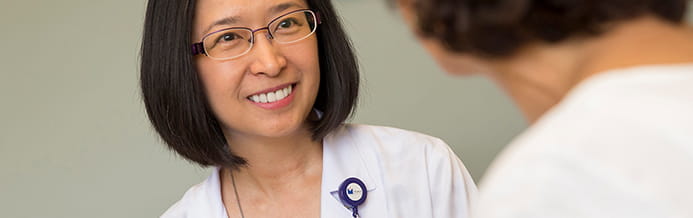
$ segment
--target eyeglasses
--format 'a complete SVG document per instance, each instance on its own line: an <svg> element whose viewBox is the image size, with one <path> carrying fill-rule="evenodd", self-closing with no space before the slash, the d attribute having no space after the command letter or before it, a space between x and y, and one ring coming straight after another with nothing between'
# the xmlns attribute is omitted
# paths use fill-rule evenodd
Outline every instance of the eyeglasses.
<svg viewBox="0 0 693 218"><path fill-rule="evenodd" d="M192 45L192 55L204 54L209 57L216 60L227 60L236 58L246 54L251 50L255 40L254 34L259 31L264 30L268 30L268 38L282 44L286 44L296 42L307 38L314 33L320 21L316 13L308 9L303 9L286 13L274 19L265 27L253 30L245 27L233 27L219 30L208 34L203 37L201 41Z"/></svg>

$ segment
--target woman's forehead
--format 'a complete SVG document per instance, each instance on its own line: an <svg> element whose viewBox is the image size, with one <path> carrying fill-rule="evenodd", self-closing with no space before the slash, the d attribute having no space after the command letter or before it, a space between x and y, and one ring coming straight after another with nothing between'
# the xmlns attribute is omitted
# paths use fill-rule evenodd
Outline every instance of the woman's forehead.
<svg viewBox="0 0 693 218"><path fill-rule="evenodd" d="M304 0L198 0L196 7L196 14L194 24L194 31L196 35L214 30L216 26L240 26L263 25L273 18L288 10L309 8L307 4Z"/></svg>
<svg viewBox="0 0 693 218"><path fill-rule="evenodd" d="M200 16L209 16L209 17L229 15L238 16L242 18L260 15L270 15L280 13L286 9L299 8L307 8L308 6L304 0L198 0L196 7L196 14Z"/></svg>

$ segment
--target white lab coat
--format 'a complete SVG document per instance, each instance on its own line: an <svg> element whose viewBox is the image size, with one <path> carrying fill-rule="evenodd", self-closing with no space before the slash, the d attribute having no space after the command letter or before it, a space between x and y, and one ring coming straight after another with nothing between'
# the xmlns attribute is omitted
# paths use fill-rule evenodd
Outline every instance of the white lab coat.
<svg viewBox="0 0 693 218"><path fill-rule="evenodd" d="M323 168L321 194L321 218L352 218L352 212L343 206L334 194L342 182L349 177L359 178L365 183L368 192L366 201L358 208L361 218L429 218L469 218L469 207L476 197L477 191L472 179L460 160L442 140L418 133L393 128L362 125L344 125L327 136L323 142ZM203 182L189 189L182 198L160 217L165 218L228 218L221 197L218 169L210 177Z"/></svg>

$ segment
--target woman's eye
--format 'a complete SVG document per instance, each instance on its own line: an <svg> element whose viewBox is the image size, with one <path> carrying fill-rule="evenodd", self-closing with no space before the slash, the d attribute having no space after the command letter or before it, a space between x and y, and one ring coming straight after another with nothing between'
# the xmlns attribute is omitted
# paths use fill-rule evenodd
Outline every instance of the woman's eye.
<svg viewBox="0 0 693 218"><path fill-rule="evenodd" d="M241 38L241 37L237 36L239 35L233 34L226 34L222 35L219 39L218 42L226 42L233 41L233 40Z"/></svg>
<svg viewBox="0 0 693 218"><path fill-rule="evenodd" d="M289 19L287 19L280 22L278 26L280 28L289 28L298 23L295 19L291 18Z"/></svg>

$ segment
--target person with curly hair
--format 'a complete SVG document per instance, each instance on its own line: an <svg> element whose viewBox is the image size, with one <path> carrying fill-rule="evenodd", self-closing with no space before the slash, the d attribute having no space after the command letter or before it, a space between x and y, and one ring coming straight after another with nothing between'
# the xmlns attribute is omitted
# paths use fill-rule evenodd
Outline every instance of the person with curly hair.
<svg viewBox="0 0 693 218"><path fill-rule="evenodd" d="M693 217L693 65L693 29L683 21L688 0L392 0L419 41L444 70L454 75L481 74L493 80L509 94L532 125L511 143L493 162L480 185L480 201L473 209L476 218L605 217Z"/></svg>

